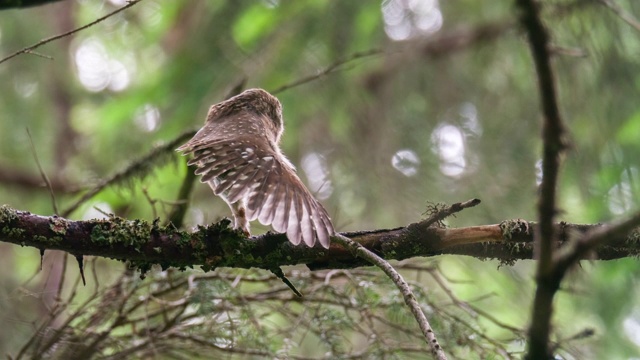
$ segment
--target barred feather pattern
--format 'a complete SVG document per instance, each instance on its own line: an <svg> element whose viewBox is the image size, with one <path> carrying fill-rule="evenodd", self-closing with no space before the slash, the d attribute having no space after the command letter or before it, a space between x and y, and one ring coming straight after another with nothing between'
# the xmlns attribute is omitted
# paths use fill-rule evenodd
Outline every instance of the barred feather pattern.
<svg viewBox="0 0 640 360"><path fill-rule="evenodd" d="M265 225L270 225L277 232L286 233L289 241L295 245L303 243L312 248L317 243L328 249L334 230L331 220L323 206L318 202L300 180L293 166L281 152L278 144L282 129L281 109L279 101L264 90L253 89L212 107L204 127L188 142L176 150L194 155L188 163L197 166L196 174L201 176L201 181L210 185L214 192L228 203L236 218L236 227L241 227L248 233L248 221L256 220Z"/></svg>

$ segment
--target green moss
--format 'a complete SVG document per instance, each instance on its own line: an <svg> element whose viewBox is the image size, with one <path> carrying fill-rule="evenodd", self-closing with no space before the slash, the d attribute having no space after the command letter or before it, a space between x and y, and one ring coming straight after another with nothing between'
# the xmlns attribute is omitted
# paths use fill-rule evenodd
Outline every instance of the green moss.
<svg viewBox="0 0 640 360"><path fill-rule="evenodd" d="M94 226L91 232L90 237L90 241L97 244L106 244L110 242L109 239L108 234L105 234L100 224Z"/></svg>
<svg viewBox="0 0 640 360"><path fill-rule="evenodd" d="M34 242L38 243L34 246L47 249L62 244L64 240L64 236L55 236L49 237L38 235L32 237L33 242Z"/></svg>
<svg viewBox="0 0 640 360"><path fill-rule="evenodd" d="M2 205L1 207L0 205L0 224L10 223L18 219L15 210L6 205Z"/></svg>
<svg viewBox="0 0 640 360"><path fill-rule="evenodd" d="M63 241L64 240L63 237L59 236L53 236L47 240L48 242L48 243L56 245L61 244Z"/></svg>
<svg viewBox="0 0 640 360"><path fill-rule="evenodd" d="M45 244L48 243L49 239L47 237L39 235L32 237L35 243L36 242Z"/></svg>
<svg viewBox="0 0 640 360"><path fill-rule="evenodd" d="M5 236L11 238L19 238L24 236L25 231L21 229L16 229L11 226L14 222L18 220L18 217L15 210L6 205L2 205L0 208L0 233Z"/></svg>
<svg viewBox="0 0 640 360"><path fill-rule="evenodd" d="M16 239L23 238L26 232L24 229L20 229L12 228L8 226L4 226L1 233L9 238Z"/></svg>
<svg viewBox="0 0 640 360"><path fill-rule="evenodd" d="M185 232L180 232L180 236L178 240L176 242L177 245L181 247L187 246L190 244L192 236L189 234Z"/></svg>
<svg viewBox="0 0 640 360"><path fill-rule="evenodd" d="M121 244L133 247L136 251L140 252L142 247L149 241L151 234L151 226L148 221L140 220L128 220L113 216L109 222L98 222L92 229L90 240L95 243L103 245L108 244Z"/></svg>

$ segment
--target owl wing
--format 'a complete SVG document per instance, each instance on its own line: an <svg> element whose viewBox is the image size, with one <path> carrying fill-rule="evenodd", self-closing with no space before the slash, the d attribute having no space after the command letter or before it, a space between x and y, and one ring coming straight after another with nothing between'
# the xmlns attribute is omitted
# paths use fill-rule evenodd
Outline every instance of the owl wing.
<svg viewBox="0 0 640 360"><path fill-rule="evenodd" d="M201 175L201 181L206 183L218 178L213 190L216 195L224 195L231 204L245 198L247 209L247 215L250 221L257 219L264 225L271 225L276 232L285 233L292 244L297 245L302 242L311 247L318 241L323 247L328 248L330 243L330 236L335 233L331 220L323 206L315 199L299 178L293 168L279 151L273 148L265 137L244 135L233 138L209 138L207 142L204 138L186 144L177 150L195 154L188 164L197 166L196 174Z"/></svg>
<svg viewBox="0 0 640 360"><path fill-rule="evenodd" d="M265 134L266 130L262 123L270 120L265 116L258 115L250 111L241 111L229 116L218 118L214 121L207 121L205 124L189 141L175 150L186 154L194 151L194 149L199 148L207 144L223 140L231 140L240 136L248 135L266 139Z"/></svg>

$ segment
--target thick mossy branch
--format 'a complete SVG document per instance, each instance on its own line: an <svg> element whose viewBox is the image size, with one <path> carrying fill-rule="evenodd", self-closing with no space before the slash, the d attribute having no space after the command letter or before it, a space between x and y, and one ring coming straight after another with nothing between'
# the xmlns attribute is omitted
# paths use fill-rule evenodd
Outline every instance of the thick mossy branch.
<svg viewBox="0 0 640 360"><path fill-rule="evenodd" d="M336 243L328 249L291 245L283 234L270 233L248 239L230 228L228 220L202 227L193 233L178 230L171 225L163 226L159 221L127 220L115 216L108 219L80 221L75 221L55 216L47 217L16 210L6 206L0 206L0 241L47 250L52 249L66 251L74 255L100 256L129 262L142 270L147 270L152 264L160 264L163 268L172 267L182 268L200 266L207 270L220 266L246 268L254 267L268 269L285 265L306 264L310 269L339 268L350 268L370 265L366 261L353 257L351 253ZM384 258L388 260L399 260L418 256L425 257L443 254L467 255L482 259L498 259L505 262L532 258L533 225L523 220L510 220L500 224L448 229L421 226L425 223L417 223L401 228L347 233L343 234ZM637 230L627 236L611 239L606 246L599 247L587 258L596 259L611 259L638 255L640 247ZM581 225L558 223L557 228L561 247L565 240L601 225Z"/></svg>

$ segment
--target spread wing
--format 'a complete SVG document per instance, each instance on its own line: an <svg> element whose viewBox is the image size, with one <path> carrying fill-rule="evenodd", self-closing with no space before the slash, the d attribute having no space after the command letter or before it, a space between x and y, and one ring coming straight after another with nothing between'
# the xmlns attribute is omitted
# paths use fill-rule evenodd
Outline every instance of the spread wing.
<svg viewBox="0 0 640 360"><path fill-rule="evenodd" d="M221 136L210 136L217 131L209 129L209 136L198 137L198 134L189 142L178 149L186 154L193 153L194 157L188 163L197 166L196 174L201 175L201 182L209 182L217 179L213 186L215 195L224 195L231 204L244 198L247 208L247 215L250 220L258 219L263 225L271 225L277 232L286 233L288 238L295 246L302 242L313 247L317 240L324 248L329 248L330 236L335 233L331 220L323 206L315 199L298 177L293 168L279 151L273 148L264 136L242 135L233 137Z"/></svg>

